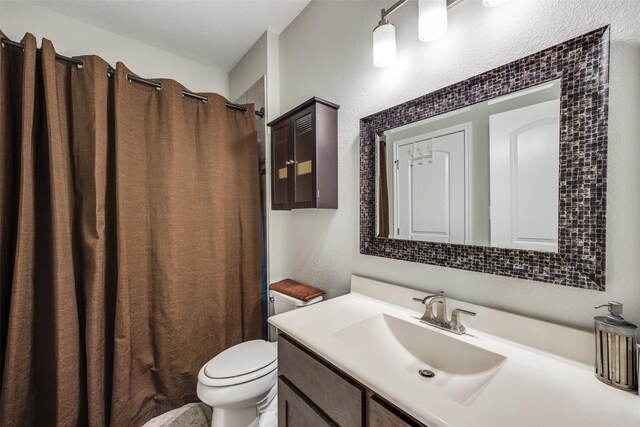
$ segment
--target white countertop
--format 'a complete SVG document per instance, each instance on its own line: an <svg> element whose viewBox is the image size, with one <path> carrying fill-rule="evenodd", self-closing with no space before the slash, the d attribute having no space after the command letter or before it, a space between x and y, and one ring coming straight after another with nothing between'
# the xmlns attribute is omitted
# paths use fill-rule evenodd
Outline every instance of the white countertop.
<svg viewBox="0 0 640 427"><path fill-rule="evenodd" d="M448 309L462 308L478 312L475 318L463 318L468 333L460 336L434 328L418 321L423 305L411 301L411 297L423 297L425 293L354 276L350 294L269 318L270 323L410 415L431 427L478 427L482 426L531 427L573 426L578 427L640 427L640 399L637 395L610 387L595 378L592 362L593 338L589 333L458 301L448 300ZM347 327L381 314L398 318L504 356L506 360L486 386L471 400L462 404L450 399L417 375L409 381L391 374L385 365L377 362L365 352L354 352L352 347L333 335Z"/></svg>

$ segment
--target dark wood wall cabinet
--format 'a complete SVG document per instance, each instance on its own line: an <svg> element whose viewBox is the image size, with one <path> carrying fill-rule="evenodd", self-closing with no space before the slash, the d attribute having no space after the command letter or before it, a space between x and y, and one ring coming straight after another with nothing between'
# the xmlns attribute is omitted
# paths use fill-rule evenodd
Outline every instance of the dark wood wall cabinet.
<svg viewBox="0 0 640 427"><path fill-rule="evenodd" d="M280 334L278 342L278 367L279 371L278 388L278 427L323 426L331 426L406 427L410 426L425 427L425 425L414 419L356 381L285 334Z"/></svg>
<svg viewBox="0 0 640 427"><path fill-rule="evenodd" d="M314 97L278 118L267 124L271 129L271 152L272 210L286 210L306 208L319 208L338 209L337 132L337 115L338 105Z"/></svg>

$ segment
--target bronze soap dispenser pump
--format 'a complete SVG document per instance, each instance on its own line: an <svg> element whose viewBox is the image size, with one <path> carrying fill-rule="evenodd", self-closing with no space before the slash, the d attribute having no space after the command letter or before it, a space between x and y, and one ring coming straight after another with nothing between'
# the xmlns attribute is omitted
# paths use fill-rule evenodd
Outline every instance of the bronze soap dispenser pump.
<svg viewBox="0 0 640 427"><path fill-rule="evenodd" d="M609 312L608 316L598 316L594 317L596 347L595 376L601 381L614 387L636 393L638 389L638 365L636 351L637 339L636 334L637 326L624 320L622 316L623 304L613 301L606 304L599 305L594 308L608 307Z"/></svg>

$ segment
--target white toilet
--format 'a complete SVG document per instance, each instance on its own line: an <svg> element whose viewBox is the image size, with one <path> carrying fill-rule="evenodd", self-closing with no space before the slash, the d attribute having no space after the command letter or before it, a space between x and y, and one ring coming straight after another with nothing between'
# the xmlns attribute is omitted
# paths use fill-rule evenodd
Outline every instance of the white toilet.
<svg viewBox="0 0 640 427"><path fill-rule="evenodd" d="M277 393L277 352L275 343L262 340L253 340L236 345L222 352L205 364L201 369L198 376L197 395L205 403L213 407L212 426L219 427L249 427L258 426L259 416L271 404ZM271 300L274 304L274 314L278 314L322 301L323 295L305 302L277 292L270 291ZM273 424L275 427L275 416Z"/></svg>

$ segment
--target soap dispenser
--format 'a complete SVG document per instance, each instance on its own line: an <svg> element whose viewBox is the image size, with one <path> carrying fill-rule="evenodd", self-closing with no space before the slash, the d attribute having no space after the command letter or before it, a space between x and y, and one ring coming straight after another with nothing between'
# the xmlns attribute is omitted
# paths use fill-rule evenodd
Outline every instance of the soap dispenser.
<svg viewBox="0 0 640 427"><path fill-rule="evenodd" d="M605 316L595 316L594 320L596 347L595 376L601 381L616 388L636 393L638 389L638 364L636 354L637 337L636 336L637 326L624 320L622 316L623 304L616 302L611 302L597 306L594 308L608 307L609 314Z"/></svg>

